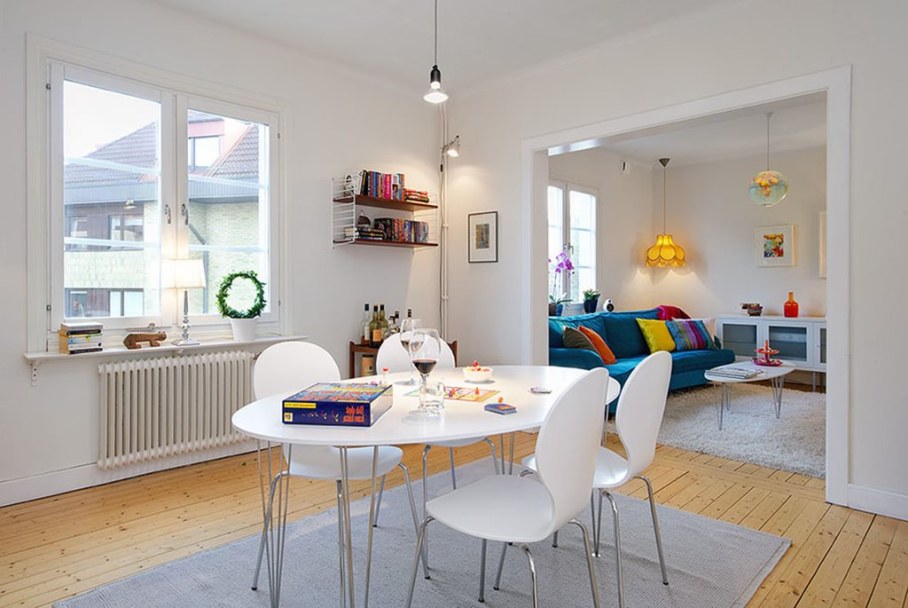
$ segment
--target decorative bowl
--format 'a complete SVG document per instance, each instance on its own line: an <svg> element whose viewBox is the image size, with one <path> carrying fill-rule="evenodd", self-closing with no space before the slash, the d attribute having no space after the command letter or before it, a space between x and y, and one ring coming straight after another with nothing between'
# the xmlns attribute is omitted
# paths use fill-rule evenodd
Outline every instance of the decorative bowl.
<svg viewBox="0 0 908 608"><path fill-rule="evenodd" d="M773 367L782 365L783 361L778 359L767 359L763 357L754 357L752 360L754 364L762 366L768 366Z"/></svg>
<svg viewBox="0 0 908 608"><path fill-rule="evenodd" d="M465 380L469 382L487 382L491 380L493 369L489 367L465 367L463 370Z"/></svg>

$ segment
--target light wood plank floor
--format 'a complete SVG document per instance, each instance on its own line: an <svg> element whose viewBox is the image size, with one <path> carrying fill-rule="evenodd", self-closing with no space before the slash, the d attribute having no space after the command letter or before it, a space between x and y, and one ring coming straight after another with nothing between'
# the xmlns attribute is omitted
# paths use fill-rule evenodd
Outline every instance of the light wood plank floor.
<svg viewBox="0 0 908 608"><path fill-rule="evenodd" d="M40 607L153 566L258 532L261 514L257 459L254 453L163 472L0 509L0 606ZM791 538L794 544L759 589L749 607L861 606L906 608L908 589L908 522L825 504L823 480L663 446L649 471L659 503ZM334 503L334 482L314 482L298 479L291 484L291 519L330 509ZM485 444L459 450L458 463L488 456ZM404 457L413 475L420 474L420 446L409 446ZM434 449L430 458L431 473L447 468L447 451ZM530 453L536 435L518 434L518 455ZM625 485L622 493L645 497L642 481ZM389 475L389 486L403 483L400 473ZM356 496L367 494L366 483L355 484Z"/></svg>

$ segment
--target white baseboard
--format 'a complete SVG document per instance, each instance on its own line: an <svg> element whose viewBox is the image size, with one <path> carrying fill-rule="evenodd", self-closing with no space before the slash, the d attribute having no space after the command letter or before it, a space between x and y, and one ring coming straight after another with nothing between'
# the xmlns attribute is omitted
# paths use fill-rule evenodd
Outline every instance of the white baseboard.
<svg viewBox="0 0 908 608"><path fill-rule="evenodd" d="M256 449L256 441L247 441L204 451L157 459L110 469L101 469L94 463L24 478L0 482L0 506L4 506L77 490L150 473L252 451Z"/></svg>
<svg viewBox="0 0 908 608"><path fill-rule="evenodd" d="M871 488L849 484L848 489L848 506L852 508L908 521L908 496Z"/></svg>

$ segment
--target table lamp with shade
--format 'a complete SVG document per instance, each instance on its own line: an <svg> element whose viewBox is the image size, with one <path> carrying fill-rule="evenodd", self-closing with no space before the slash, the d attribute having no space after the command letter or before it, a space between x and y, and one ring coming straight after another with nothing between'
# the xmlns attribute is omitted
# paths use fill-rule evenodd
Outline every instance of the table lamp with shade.
<svg viewBox="0 0 908 608"><path fill-rule="evenodd" d="M183 319L181 325L181 337L172 344L179 346L199 345L199 341L189 338L188 301L188 289L204 288L206 284L204 267L201 259L173 259L165 260L164 269L164 287L184 290L183 305Z"/></svg>

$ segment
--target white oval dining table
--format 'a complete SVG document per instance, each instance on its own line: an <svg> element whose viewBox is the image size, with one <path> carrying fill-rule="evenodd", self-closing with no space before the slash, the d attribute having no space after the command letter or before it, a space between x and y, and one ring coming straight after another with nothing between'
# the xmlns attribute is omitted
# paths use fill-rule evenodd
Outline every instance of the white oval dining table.
<svg viewBox="0 0 908 608"><path fill-rule="evenodd" d="M372 426L364 427L284 424L282 420L282 400L290 395L282 394L267 396L250 403L233 414L232 423L239 432L259 440L260 464L262 449L270 449L272 443L282 444L292 451L292 445L317 445L338 447L340 452L342 500L341 516L344 533L346 581L346 605L355 608L350 518L349 480L347 474L347 448L392 445L427 443L498 435L502 436L539 427L555 402L569 384L585 372L581 369L547 366L496 366L491 381L473 384L464 381L463 368L437 369L430 376L430 380L444 382L447 387L464 387L498 392L481 402L445 399L443 413L435 418L413 414L418 405L417 386L394 383L410 377L411 372L390 373L386 378L393 388L393 404ZM270 520L275 533L268 551L269 580L271 603L275 608L279 605L284 535L289 491L289 486L277 495L284 499L272 512ZM518 409L515 413L503 415L485 411L484 405L497 402L499 398ZM607 402L613 401L621 391L618 382L610 378L607 391ZM262 478L263 497L272 477L269 459L268 472ZM353 378L350 382L378 381L377 377ZM367 553L371 555L372 533L370 525ZM368 568L367 564L365 605L368 605ZM531 388L545 388L549 393L531 392ZM374 510L374 480L370 514ZM287 484L289 475L282 477Z"/></svg>

